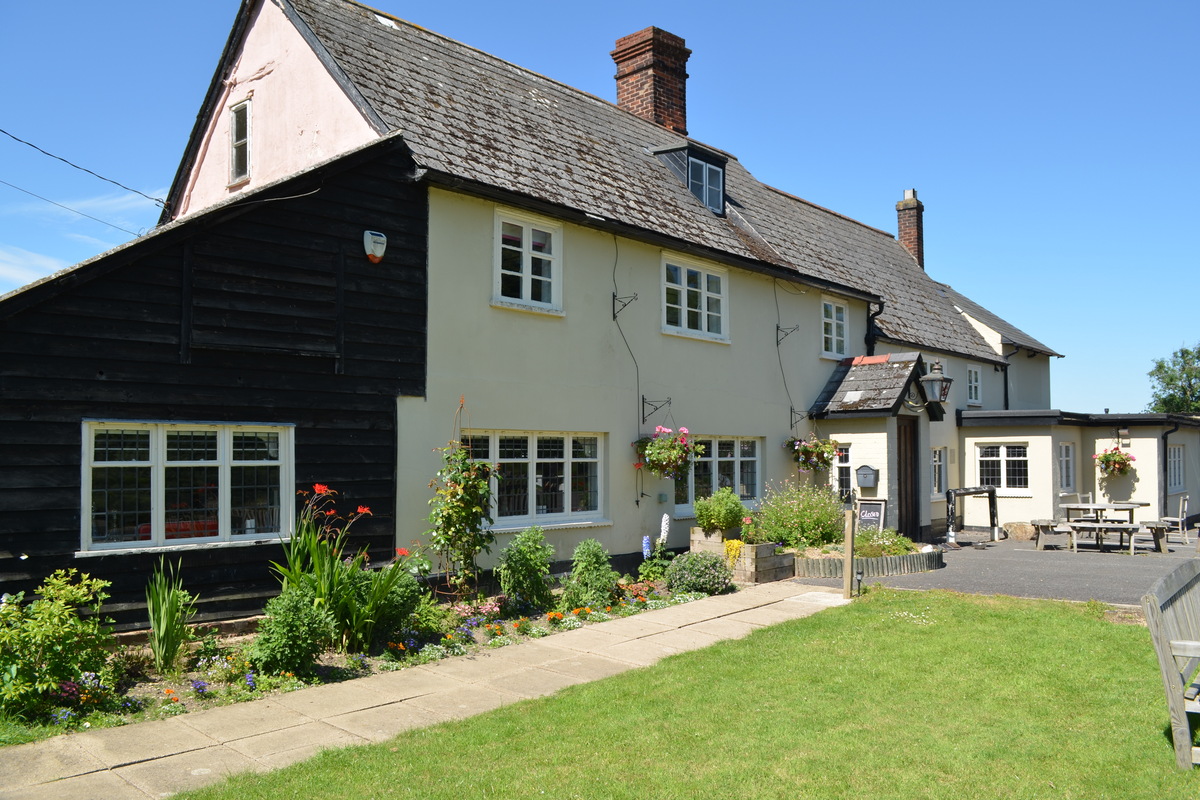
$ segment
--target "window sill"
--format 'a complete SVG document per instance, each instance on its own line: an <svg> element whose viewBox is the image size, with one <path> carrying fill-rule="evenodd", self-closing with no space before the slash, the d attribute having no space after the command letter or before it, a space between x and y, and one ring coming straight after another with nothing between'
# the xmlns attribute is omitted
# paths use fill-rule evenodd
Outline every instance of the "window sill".
<svg viewBox="0 0 1200 800"><path fill-rule="evenodd" d="M520 520L514 519L506 520L503 525L494 525L490 528L491 532L498 535L517 534L535 525L546 531L613 527L613 521L606 519L598 519L574 521L563 521L557 522L524 518Z"/></svg>
<svg viewBox="0 0 1200 800"><path fill-rule="evenodd" d="M226 188L229 190L241 189L250 183L250 177L248 174L246 177L235 180L228 183Z"/></svg>
<svg viewBox="0 0 1200 800"><path fill-rule="evenodd" d="M90 550L81 550L74 553L74 558L86 558L116 555L125 555L162 552L173 552L228 548L245 547L285 543L290 541L290 535L273 535L269 538L242 539L179 544L127 546L129 547L98 548Z"/></svg>
<svg viewBox="0 0 1200 800"><path fill-rule="evenodd" d="M518 301L493 297L490 304L493 308L538 314L543 316L556 317L560 318L565 317L565 313L561 308L550 306L542 306L524 303Z"/></svg>
<svg viewBox="0 0 1200 800"><path fill-rule="evenodd" d="M998 488L996 494L997 498L1024 499L1030 499L1034 497L1033 492L1027 489L1017 490L1007 490Z"/></svg>
<svg viewBox="0 0 1200 800"><path fill-rule="evenodd" d="M708 334L663 326L661 330L661 334L692 340L710 342L716 344L723 344L727 345L731 344L730 338L726 336L716 336Z"/></svg>
<svg viewBox="0 0 1200 800"><path fill-rule="evenodd" d="M822 352L819 357L823 360L841 361L849 357L845 354L841 354L826 352Z"/></svg>

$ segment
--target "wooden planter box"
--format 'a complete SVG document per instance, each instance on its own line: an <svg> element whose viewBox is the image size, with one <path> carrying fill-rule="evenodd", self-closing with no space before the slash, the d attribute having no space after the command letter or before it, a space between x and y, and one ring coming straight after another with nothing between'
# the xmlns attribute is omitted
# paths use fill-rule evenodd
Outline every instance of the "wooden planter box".
<svg viewBox="0 0 1200 800"><path fill-rule="evenodd" d="M733 566L733 581L743 583L762 583L790 579L795 576L794 553L775 554L776 545L772 543L755 545L743 544L739 557ZM691 528L691 551L696 552L710 552L725 558L725 538L720 533L706 534L701 528Z"/></svg>

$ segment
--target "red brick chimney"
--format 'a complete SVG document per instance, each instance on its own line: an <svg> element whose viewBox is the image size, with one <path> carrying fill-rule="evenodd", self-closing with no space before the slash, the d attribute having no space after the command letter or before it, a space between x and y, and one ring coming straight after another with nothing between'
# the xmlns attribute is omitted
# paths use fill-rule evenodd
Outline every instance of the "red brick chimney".
<svg viewBox="0 0 1200 800"><path fill-rule="evenodd" d="M682 38L655 27L651 27L618 39L611 55L617 66L617 103L619 107L686 136L686 63L691 53Z"/></svg>
<svg viewBox="0 0 1200 800"><path fill-rule="evenodd" d="M914 258L919 266L924 270L923 237L923 205L917 198L917 191L913 189L905 190L904 199L896 204L898 220L898 240Z"/></svg>

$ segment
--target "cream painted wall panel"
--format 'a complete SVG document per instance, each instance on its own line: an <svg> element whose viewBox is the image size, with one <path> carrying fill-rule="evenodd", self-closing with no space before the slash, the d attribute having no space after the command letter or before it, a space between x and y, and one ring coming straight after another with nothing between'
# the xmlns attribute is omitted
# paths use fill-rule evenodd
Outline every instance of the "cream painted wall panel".
<svg viewBox="0 0 1200 800"><path fill-rule="evenodd" d="M646 475L639 484L630 442L659 425L688 427L694 434L761 438L761 480L778 480L794 474L794 464L780 445L789 434L790 408L808 409L837 363L820 357L820 292L790 285L777 291L770 278L728 269L728 343L662 333L662 250L568 223L562 228L563 312L560 316L492 306L495 203L431 188L429 256L429 342L427 399L400 398L397 537L403 543L425 531L430 479L440 463L434 450L451 438L460 395L467 396L462 426L478 430L591 432L605 439L605 522L587 528L555 527L547 532L558 558L568 558L578 540L596 537L614 554L639 551L643 535L657 536L662 513L674 513L673 482ZM863 342L866 305L851 301L850 345ZM672 518L670 545L685 546L690 520ZM642 424L642 396L655 401L673 402ZM639 297L612 321L614 281L617 295ZM800 326L776 351L776 300L781 327ZM779 367L782 356L788 387Z"/></svg>
<svg viewBox="0 0 1200 800"><path fill-rule="evenodd" d="M997 495L999 523L1021 522L1053 516L1056 510L1056 494L1052 490L1055 467L1053 437L1048 427L1014 433L1013 428L964 428L964 466L962 480L966 486L981 486L979 467L979 447L989 445L1026 445L1029 476L1029 488L998 488ZM965 497L962 513L964 526L987 528L989 519L986 495Z"/></svg>
<svg viewBox="0 0 1200 800"><path fill-rule="evenodd" d="M194 213L235 194L287 176L379 137L342 91L295 28L273 2L261 3L232 71L226 77L215 115L201 139L200 150L176 217ZM250 99L250 180L230 186L229 108Z"/></svg>

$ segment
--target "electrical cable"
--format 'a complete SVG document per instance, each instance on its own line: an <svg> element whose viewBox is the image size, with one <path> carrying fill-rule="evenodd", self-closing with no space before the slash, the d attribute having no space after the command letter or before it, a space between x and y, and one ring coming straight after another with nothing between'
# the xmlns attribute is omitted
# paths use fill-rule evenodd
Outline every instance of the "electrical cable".
<svg viewBox="0 0 1200 800"><path fill-rule="evenodd" d="M1 133L20 143L28 146L47 156L60 161L74 168L82 171L125 190L139 195L155 203L161 208L165 208L166 204L164 200L150 196L144 193L126 186L120 183L73 163L66 159L48 152L39 147L16 136L5 130L0 129Z"/></svg>
<svg viewBox="0 0 1200 800"><path fill-rule="evenodd" d="M773 293L777 318L777 330L776 337L777 357L780 367L782 380L786 395L789 400L789 407L794 410L794 401L790 393L787 381L786 374L782 358L781 347L781 342L779 339L778 332L781 326L781 313L779 303L778 293L779 279L773 279Z"/></svg>
<svg viewBox="0 0 1200 800"><path fill-rule="evenodd" d="M63 209L132 235L136 237L140 235L139 233L105 221L44 197L35 193L0 179L0 183L11 188L29 195L43 201L50 203Z"/></svg>

